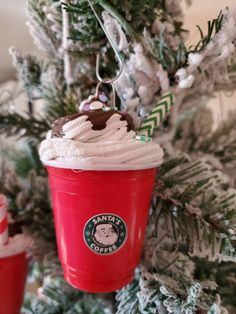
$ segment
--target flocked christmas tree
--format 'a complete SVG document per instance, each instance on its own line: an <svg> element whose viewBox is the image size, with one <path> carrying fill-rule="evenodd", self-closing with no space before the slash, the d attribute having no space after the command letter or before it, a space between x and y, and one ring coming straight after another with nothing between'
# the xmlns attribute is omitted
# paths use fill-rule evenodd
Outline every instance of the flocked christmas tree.
<svg viewBox="0 0 236 314"><path fill-rule="evenodd" d="M41 61L30 55L24 56L14 47L10 52L30 103L37 109L37 99L43 99L45 111L38 116L31 112L28 116L5 110L0 112L0 132L5 135L23 137L29 147L20 153L4 152L15 160L15 171L4 161L2 168L0 190L9 197L12 214L15 221L34 237L32 274L41 284L38 295L25 297L24 313L173 313L215 313L236 313L236 245L236 206L235 173L236 139L234 127L236 119L234 112L216 131L212 132L213 120L211 111L205 107L206 100L213 96L216 91L234 91L236 84L236 10L224 9L214 21L209 22L206 35L199 26L199 43L190 47L184 45L187 33L183 28L183 14L179 1L171 0L141 1L91 0L103 21L105 29L124 64L122 74L115 83L117 94L117 105L133 117L136 127L148 116L163 94L172 93L175 98L175 104L167 117L157 130L158 141L165 150L165 157L156 180L142 260L134 281L129 285L116 293L104 295L91 295L74 289L65 283L57 258L52 216L46 172L38 157L38 146L55 119L76 112L81 101L93 93L96 86L95 66L97 53L101 55L103 76L112 77L117 70L117 62L108 41L87 0L29 0L28 6L29 28L37 47L44 51L47 58Z"/></svg>

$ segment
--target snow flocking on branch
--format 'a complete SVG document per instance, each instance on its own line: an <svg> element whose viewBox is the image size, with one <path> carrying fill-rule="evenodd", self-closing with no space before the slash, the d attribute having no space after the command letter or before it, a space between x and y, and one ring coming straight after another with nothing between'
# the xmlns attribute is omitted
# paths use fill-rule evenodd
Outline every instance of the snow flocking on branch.
<svg viewBox="0 0 236 314"><path fill-rule="evenodd" d="M58 42L52 37L52 33L54 36L56 31L51 29L56 20L56 28L58 28L58 24L60 19L58 16L58 12L56 9L58 6L58 1L50 5L44 0L39 0L36 4L33 0L29 0L28 8L27 10L28 20L25 24L29 27L29 31L32 37L37 48L47 53L48 57L60 58L58 50ZM58 35L55 37L58 38Z"/></svg>
<svg viewBox="0 0 236 314"><path fill-rule="evenodd" d="M63 26L62 32L63 36L62 39L62 43L60 51L62 53L64 61L64 76L68 87L70 85L74 82L74 79L72 73L72 66L71 59L69 51L69 46L70 48L69 41L70 33L69 26L70 28L69 21L69 14L63 6L64 3L69 5L69 0L61 0L62 18L62 28Z"/></svg>
<svg viewBox="0 0 236 314"><path fill-rule="evenodd" d="M128 42L124 33L120 25L117 21L116 19L112 18L110 14L108 12L104 11L103 11L102 15L104 22L104 27L109 37L112 41L116 47L118 51L125 53L128 50L129 46Z"/></svg>
<svg viewBox="0 0 236 314"><path fill-rule="evenodd" d="M223 22L220 31L215 34L213 38L206 46L202 51L198 52L189 53L188 58L188 66L185 68L181 68L176 72L176 76L178 80L179 87L182 89L193 87L192 86L195 81L195 77L198 68L201 68L202 71L206 71L211 70L212 66L216 63L223 62L221 63L226 64L230 57L234 54L235 50L236 30L236 8L231 10L227 9L223 12Z"/></svg>

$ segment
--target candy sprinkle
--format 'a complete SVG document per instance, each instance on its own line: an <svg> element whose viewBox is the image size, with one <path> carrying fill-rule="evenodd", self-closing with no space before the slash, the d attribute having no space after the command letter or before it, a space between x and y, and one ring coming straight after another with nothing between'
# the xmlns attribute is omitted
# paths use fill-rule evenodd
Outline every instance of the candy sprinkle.
<svg viewBox="0 0 236 314"><path fill-rule="evenodd" d="M152 138L150 137L149 137L142 135L138 135L134 138L137 140L144 142L152 142Z"/></svg>
<svg viewBox="0 0 236 314"><path fill-rule="evenodd" d="M117 111L118 109L118 107L112 107L104 106L103 109L103 111L109 111L113 110Z"/></svg>
<svg viewBox="0 0 236 314"><path fill-rule="evenodd" d="M98 110L103 108L103 103L102 103L99 101L95 101L90 104L90 109L93 110Z"/></svg>
<svg viewBox="0 0 236 314"><path fill-rule="evenodd" d="M99 95L99 100L103 102L104 103L108 101L108 99L104 93L100 94Z"/></svg>

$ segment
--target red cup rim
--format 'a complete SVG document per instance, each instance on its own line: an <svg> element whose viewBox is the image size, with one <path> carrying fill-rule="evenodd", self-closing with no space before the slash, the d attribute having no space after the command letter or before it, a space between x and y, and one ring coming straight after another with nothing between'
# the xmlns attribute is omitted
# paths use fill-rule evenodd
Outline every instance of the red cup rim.
<svg viewBox="0 0 236 314"><path fill-rule="evenodd" d="M41 159L42 162L45 166L49 166L57 168L68 169L95 171L105 171L109 170L110 171L135 170L139 170L150 169L159 167L162 163L162 160L158 162L145 164L95 164L87 165L79 163L71 162L64 162L53 160L45 160Z"/></svg>

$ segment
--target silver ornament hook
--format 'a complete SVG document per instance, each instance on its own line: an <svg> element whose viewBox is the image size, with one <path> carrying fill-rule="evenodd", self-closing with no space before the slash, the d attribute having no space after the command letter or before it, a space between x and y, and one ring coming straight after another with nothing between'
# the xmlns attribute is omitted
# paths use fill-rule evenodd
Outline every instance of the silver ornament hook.
<svg viewBox="0 0 236 314"><path fill-rule="evenodd" d="M111 84L112 88L112 108L116 109L117 108L116 105L116 93L115 89L114 84ZM98 97L99 97L99 89L102 84L103 84L105 83L101 81L97 84L96 89L95 96Z"/></svg>
<svg viewBox="0 0 236 314"><path fill-rule="evenodd" d="M122 59L113 42L110 36L107 32L102 22L93 5L91 1L89 0L87 0L95 16L99 23L109 42L112 48L119 63L119 67L120 69L117 75L113 78L102 78L99 72L100 68L100 56L101 55L97 54L96 61L96 75L98 79L101 83L107 84L111 84L113 83L119 78L123 71L124 64Z"/></svg>
<svg viewBox="0 0 236 314"><path fill-rule="evenodd" d="M100 74L99 72L100 70L100 56L101 55L97 54L96 59L96 74L97 78L101 83L108 84L112 84L119 78L123 71L123 66L124 66L122 61L120 62L119 60L120 69L117 75L113 78L109 79L107 78L103 79Z"/></svg>

